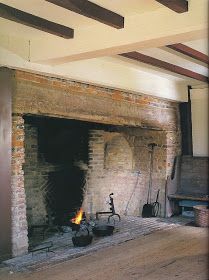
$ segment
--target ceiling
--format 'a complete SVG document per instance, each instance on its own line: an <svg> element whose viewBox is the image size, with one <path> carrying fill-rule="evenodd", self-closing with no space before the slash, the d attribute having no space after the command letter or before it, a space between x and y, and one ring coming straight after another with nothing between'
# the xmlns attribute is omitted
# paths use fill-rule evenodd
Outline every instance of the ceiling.
<svg viewBox="0 0 209 280"><path fill-rule="evenodd" d="M207 64L179 52L169 49L166 45L181 43L208 56L208 17L207 12L208 0L188 0L188 11L180 14L154 0L97 0L91 1L124 17L124 28L117 29L102 23L43 0L2 0L1 3L31 14L74 29L74 39L67 39L12 21L0 17L0 47L2 51L0 55L0 64L12 67L37 71L48 74L57 72L59 76L67 77L95 83L96 79L85 78L88 74L82 69L88 67L92 69L92 76L94 76L94 67L95 65L95 77L101 69L101 76L108 72L108 67L119 68L139 74L144 73L174 82L185 84L207 84L205 82L145 63L120 56L121 53L136 52L189 70L206 77L208 73ZM120 87L119 82L116 87Z"/></svg>
<svg viewBox="0 0 209 280"><path fill-rule="evenodd" d="M2 0L0 2L26 12L37 16L42 17L48 20L68 26L77 30L80 28L87 28L94 25L101 25L101 23L96 22L96 21L70 11L43 0L29 0L31 1L23 0ZM131 0L131 6L129 0L99 0L95 1L91 1L97 4L125 17L154 11L162 7L160 4L153 0L140 0ZM0 18L0 23L1 27L4 32L9 32L10 34L17 35L22 37L27 38L32 36L38 38L46 36L46 34L40 31L13 22Z"/></svg>
<svg viewBox="0 0 209 280"><path fill-rule="evenodd" d="M190 69L195 72L203 75L208 76L208 69L206 64L191 57L186 56L178 52L172 50L165 46L164 47L154 48L149 48L141 50L137 50L135 51L146 55L152 57L156 58L163 61L188 69ZM205 37L205 39L201 39L188 42L184 42L184 45L189 46L198 51L200 51L206 55L208 54L207 47L208 49L208 41ZM169 78L172 74L167 71L144 63L140 63L140 66L144 68L144 70L148 67L150 72L155 73L161 71L165 78L165 76ZM116 56L118 60L134 65L133 67L137 67L139 66L139 62L135 61L131 61L128 59ZM173 79L174 77L178 80L180 79L184 79L186 78L179 75L172 73Z"/></svg>

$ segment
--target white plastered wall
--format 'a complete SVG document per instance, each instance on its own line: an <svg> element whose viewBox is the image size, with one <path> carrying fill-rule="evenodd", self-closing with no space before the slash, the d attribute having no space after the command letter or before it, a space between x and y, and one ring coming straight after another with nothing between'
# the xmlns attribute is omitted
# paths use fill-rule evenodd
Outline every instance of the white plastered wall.
<svg viewBox="0 0 209 280"><path fill-rule="evenodd" d="M171 100L183 102L187 101L187 87L184 81L178 81L170 76L171 79L165 78L160 75L146 72L141 69L136 69L125 64L117 63L116 59L99 58L72 62L61 65L53 66L34 63L25 60L19 56L8 51L0 47L0 66L5 66L13 68L55 77L59 77L91 84L137 93L150 95Z"/></svg>
<svg viewBox="0 0 209 280"><path fill-rule="evenodd" d="M203 88L205 89L192 89L191 92L191 98L192 120L192 128L193 148L193 155L196 156L209 156L209 122L208 95L208 88Z"/></svg>

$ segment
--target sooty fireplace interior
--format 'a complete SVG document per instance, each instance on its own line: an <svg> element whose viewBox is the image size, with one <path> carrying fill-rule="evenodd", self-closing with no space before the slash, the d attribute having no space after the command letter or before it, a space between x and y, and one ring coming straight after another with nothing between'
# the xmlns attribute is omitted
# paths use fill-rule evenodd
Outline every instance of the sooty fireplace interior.
<svg viewBox="0 0 209 280"><path fill-rule="evenodd" d="M25 117L25 162L24 166L25 184L27 207L27 211L28 227L39 224L45 224L49 218L53 219L53 223L60 225L65 225L70 218L68 214L74 212L81 207L83 199L83 188L85 184L86 168L88 161L88 132L91 125L88 123L70 120L47 118L30 117Z"/></svg>

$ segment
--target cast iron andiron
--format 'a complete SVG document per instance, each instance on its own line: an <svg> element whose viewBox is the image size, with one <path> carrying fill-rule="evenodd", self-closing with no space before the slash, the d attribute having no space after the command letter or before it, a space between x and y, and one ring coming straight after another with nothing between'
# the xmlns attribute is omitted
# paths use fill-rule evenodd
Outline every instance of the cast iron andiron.
<svg viewBox="0 0 209 280"><path fill-rule="evenodd" d="M105 212L101 211L102 212L96 212L96 217L97 221L99 219L99 215L103 215L110 214L108 218L108 221L109 223L112 217L114 221L114 216L118 217L119 222L121 220L120 215L115 212L114 204L113 199L113 193L110 194L109 195L109 199L110 199L109 203L110 207L110 211Z"/></svg>

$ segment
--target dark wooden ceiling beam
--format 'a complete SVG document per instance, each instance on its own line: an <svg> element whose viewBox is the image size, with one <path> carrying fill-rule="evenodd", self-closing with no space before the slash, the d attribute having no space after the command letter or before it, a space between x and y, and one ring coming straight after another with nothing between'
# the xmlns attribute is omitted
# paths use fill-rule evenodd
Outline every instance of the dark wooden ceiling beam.
<svg viewBox="0 0 209 280"><path fill-rule="evenodd" d="M119 29L124 28L124 17L96 4L86 0L46 0L46 1L54 4L79 14L93 19L110 26Z"/></svg>
<svg viewBox="0 0 209 280"><path fill-rule="evenodd" d="M196 50L190 47L180 43L176 43L178 44L167 45L167 47L175 51L183 54L187 56L197 60L206 64L209 64L209 57L203 53Z"/></svg>
<svg viewBox="0 0 209 280"><path fill-rule="evenodd" d="M0 17L31 27L38 29L42 31L56 35L67 39L75 37L74 36L74 30L68 27L49 21L39 17L33 15L14 8L1 3L0 4Z"/></svg>
<svg viewBox="0 0 209 280"><path fill-rule="evenodd" d="M172 10L178 13L181 13L188 12L188 1L184 0L156 0L156 1Z"/></svg>
<svg viewBox="0 0 209 280"><path fill-rule="evenodd" d="M171 72L177 74L191 78L200 81L209 83L208 82L208 77L205 76L187 69L181 67L152 57L136 52L130 52L126 53L123 53L119 55L139 62L140 62L154 66Z"/></svg>

